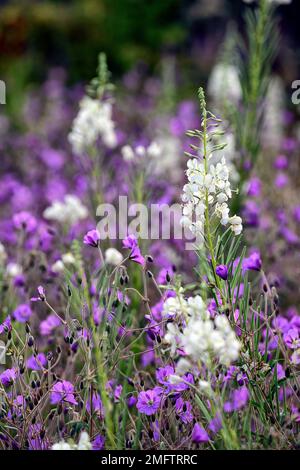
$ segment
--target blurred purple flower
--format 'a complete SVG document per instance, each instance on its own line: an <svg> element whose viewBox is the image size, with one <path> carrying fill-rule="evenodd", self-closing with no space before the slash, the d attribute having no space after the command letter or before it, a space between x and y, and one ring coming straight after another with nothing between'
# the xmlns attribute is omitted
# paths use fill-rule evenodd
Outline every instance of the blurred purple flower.
<svg viewBox="0 0 300 470"><path fill-rule="evenodd" d="M221 278L224 280L227 280L228 278L228 269L226 265L220 265L216 267L216 274Z"/></svg>
<svg viewBox="0 0 300 470"><path fill-rule="evenodd" d="M32 314L32 310L30 308L27 304L22 304L17 307L17 308L13 313L13 317L18 321L22 323L24 323L27 321L28 321Z"/></svg>
<svg viewBox="0 0 300 470"><path fill-rule="evenodd" d="M234 390L231 394L230 400L224 404L224 411L229 412L231 412L239 410L243 408L247 405L249 398L249 394L248 390L246 386L241 387L241 388Z"/></svg>
<svg viewBox="0 0 300 470"><path fill-rule="evenodd" d="M37 370L41 370L42 368L41 366L45 367L47 365L47 361L46 357L44 353L38 353L36 357L33 355L28 358L26 364L28 369Z"/></svg>
<svg viewBox="0 0 300 470"><path fill-rule="evenodd" d="M248 258L244 258L242 262L242 267L243 271L247 270L251 270L260 271L260 270L262 266L262 261L260 255L261 254L257 251L254 251Z"/></svg>
<svg viewBox="0 0 300 470"><path fill-rule="evenodd" d="M209 441L209 437L207 432L205 430L200 424L196 423L194 426L192 433L192 441L196 443L204 443Z"/></svg>
<svg viewBox="0 0 300 470"><path fill-rule="evenodd" d="M23 211L18 213L13 216L13 221L15 228L24 230L28 233L31 233L35 231L37 227L37 222L36 218L32 216L29 212L25 211Z"/></svg>
<svg viewBox="0 0 300 470"><path fill-rule="evenodd" d="M280 189L284 187L288 184L289 180L288 176L285 174L281 172L276 176L275 181L275 186Z"/></svg>
<svg viewBox="0 0 300 470"><path fill-rule="evenodd" d="M95 450L103 450L104 448L105 441L105 437L104 437L99 434L95 438L92 442L92 449Z"/></svg>
<svg viewBox="0 0 300 470"><path fill-rule="evenodd" d="M62 324L61 323L58 317L54 314L50 314L47 318L40 323L40 332L42 336L47 336L51 334L55 328Z"/></svg>
<svg viewBox="0 0 300 470"><path fill-rule="evenodd" d="M260 195L261 191L261 185L262 187L261 181L258 177L254 177L249 180L248 185L247 191L247 195L251 197L257 197Z"/></svg>
<svg viewBox="0 0 300 470"><path fill-rule="evenodd" d="M277 156L274 162L274 167L279 170L283 170L287 168L288 166L288 160L286 156L284 155L280 155L278 156Z"/></svg>

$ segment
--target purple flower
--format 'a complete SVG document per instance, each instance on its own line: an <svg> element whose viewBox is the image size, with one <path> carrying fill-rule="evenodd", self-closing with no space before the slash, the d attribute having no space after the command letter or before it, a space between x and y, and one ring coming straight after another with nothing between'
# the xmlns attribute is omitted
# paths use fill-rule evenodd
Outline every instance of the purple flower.
<svg viewBox="0 0 300 470"><path fill-rule="evenodd" d="M50 314L47 318L40 323L40 332L42 336L47 336L51 334L53 330L61 324L61 323L58 317L54 314Z"/></svg>
<svg viewBox="0 0 300 470"><path fill-rule="evenodd" d="M297 329L293 328L294 329L289 329L287 333L285 333L283 338L286 345L291 349L296 349L300 348L300 344L299 333Z"/></svg>
<svg viewBox="0 0 300 470"><path fill-rule="evenodd" d="M0 375L0 380L3 386L7 387L11 385L15 380L17 377L17 372L15 368L11 368L13 369L7 369L1 374Z"/></svg>
<svg viewBox="0 0 300 470"><path fill-rule="evenodd" d="M283 237L287 242L288 243L293 245L298 243L299 241L299 237L293 231L286 227L282 227L282 228L280 231L280 232Z"/></svg>
<svg viewBox="0 0 300 470"><path fill-rule="evenodd" d="M275 186L280 189L281 188L282 188L288 184L289 180L288 176L286 174L279 172L275 179Z"/></svg>
<svg viewBox="0 0 300 470"><path fill-rule="evenodd" d="M95 450L103 450L104 448L105 441L105 437L101 436L102 435L97 435L93 441L92 442L92 449Z"/></svg>
<svg viewBox="0 0 300 470"><path fill-rule="evenodd" d="M36 370L40 370L47 365L47 361L46 357L44 353L38 353L36 357L33 355L28 358L26 363L28 369Z"/></svg>
<svg viewBox="0 0 300 470"><path fill-rule="evenodd" d="M83 243L92 247L98 247L99 245L100 239L100 235L98 231L98 230L93 229L93 230L88 231L86 235L84 236Z"/></svg>
<svg viewBox="0 0 300 470"><path fill-rule="evenodd" d="M6 333L6 332L10 331L12 327L11 323L11 319L10 315L9 315L0 326L0 334Z"/></svg>
<svg viewBox="0 0 300 470"><path fill-rule="evenodd" d="M244 258L242 263L242 267L243 271L247 270L251 270L260 271L260 270L262 266L262 261L259 252L255 251L247 258Z"/></svg>
<svg viewBox="0 0 300 470"><path fill-rule="evenodd" d="M77 401L75 400L74 393L74 388L73 384L69 382L64 380L65 381L60 381L53 385L51 393L51 404L56 404L62 402L62 401L67 402L74 405L77 405Z"/></svg>
<svg viewBox="0 0 300 470"><path fill-rule="evenodd" d="M128 397L127 402L127 406L130 408L134 406L137 402L137 398L133 395L132 395Z"/></svg>
<svg viewBox="0 0 300 470"><path fill-rule="evenodd" d="M176 412L180 417L182 421L186 424L192 422L193 418L192 407L191 403L188 401L184 401L180 396L176 401L175 405L176 411Z"/></svg>
<svg viewBox="0 0 300 470"><path fill-rule="evenodd" d="M295 350L292 355L291 358L291 362L296 365L299 365L300 363L300 348L296 350Z"/></svg>
<svg viewBox="0 0 300 470"><path fill-rule="evenodd" d="M235 410L239 410L245 406L246 406L247 403L249 398L249 394L248 390L246 386L244 386L239 389L235 390L233 393L233 405Z"/></svg>
<svg viewBox="0 0 300 470"><path fill-rule="evenodd" d="M13 221L15 228L20 229L22 229L28 233L31 233L35 231L37 226L37 222L35 218L28 212L24 211L18 213L13 216Z"/></svg>
<svg viewBox="0 0 300 470"><path fill-rule="evenodd" d="M280 363L277 363L276 367L277 371L277 379L279 380L283 380L281 379L285 378L285 373L284 369Z"/></svg>
<svg viewBox="0 0 300 470"><path fill-rule="evenodd" d="M96 413L101 419L103 416L103 407L101 399L99 394L94 392L93 393L92 400L92 404L89 398L87 402L87 409L89 413Z"/></svg>
<svg viewBox="0 0 300 470"><path fill-rule="evenodd" d="M32 314L32 310L30 308L27 304L22 304L17 307L17 308L13 313L13 317L18 321L22 323L25 323L29 319Z"/></svg>
<svg viewBox="0 0 300 470"><path fill-rule="evenodd" d="M228 269L226 265L220 265L216 267L216 273L218 276L224 280L227 280L228 276Z"/></svg>
<svg viewBox="0 0 300 470"><path fill-rule="evenodd" d="M123 241L123 247L131 250L129 257L130 260L137 263L142 265L143 267L145 264L145 260L141 253L140 249L138 246L137 238L133 235L128 235Z"/></svg>
<svg viewBox="0 0 300 470"><path fill-rule="evenodd" d="M143 391L139 393L138 398L137 405L136 405L139 412L144 414L149 415L155 414L158 409L159 409L161 402L161 391L159 390L153 389L151 390Z"/></svg>
<svg viewBox="0 0 300 470"><path fill-rule="evenodd" d="M287 168L288 166L288 160L286 156L284 155L280 155L278 156L277 156L274 163L274 167L279 170L283 170Z"/></svg>
<svg viewBox="0 0 300 470"><path fill-rule="evenodd" d="M261 189L261 181L258 177L254 177L249 180L247 191L247 195L251 197L256 197L260 195Z"/></svg>
<svg viewBox="0 0 300 470"><path fill-rule="evenodd" d="M296 222L300 223L300 205L299 205L295 207L294 206L293 215Z"/></svg>
<svg viewBox="0 0 300 470"><path fill-rule="evenodd" d="M222 422L221 418L219 414L216 414L216 415L209 423L208 427L211 432L215 434L219 432L221 430L222 426Z"/></svg>
<svg viewBox="0 0 300 470"><path fill-rule="evenodd" d="M43 287L44 286L38 286L37 290L38 292L38 297L32 297L30 300L33 302L41 301L45 301L46 297L45 290Z"/></svg>
<svg viewBox="0 0 300 470"><path fill-rule="evenodd" d="M114 393L114 400L116 403L119 402L120 398L121 398L122 390L123 389L122 385L117 385L119 386L116 386Z"/></svg>
<svg viewBox="0 0 300 470"><path fill-rule="evenodd" d="M244 206L243 209L243 219L246 225L252 227L258 227L260 222L260 213L261 211L259 205L253 200L249 200L247 201L246 201Z"/></svg>
<svg viewBox="0 0 300 470"><path fill-rule="evenodd" d="M194 426L192 433L192 438L193 442L198 443L202 443L207 442L209 441L209 437L207 432L206 431L200 424L196 423Z"/></svg>
<svg viewBox="0 0 300 470"><path fill-rule="evenodd" d="M229 412L236 411L241 409L245 407L249 399L249 394L248 390L246 386L244 386L239 389L234 390L232 394L231 395L230 400L224 404L224 411Z"/></svg>

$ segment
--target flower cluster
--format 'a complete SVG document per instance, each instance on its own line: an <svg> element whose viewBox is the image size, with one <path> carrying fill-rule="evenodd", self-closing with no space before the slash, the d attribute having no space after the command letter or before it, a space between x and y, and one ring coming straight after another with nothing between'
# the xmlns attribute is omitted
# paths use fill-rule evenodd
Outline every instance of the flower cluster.
<svg viewBox="0 0 300 470"><path fill-rule="evenodd" d="M85 96L80 103L80 109L78 114L73 123L72 130L69 135L69 139L74 153L80 155L88 151L96 142L99 137L101 137L103 142L108 148L112 148L116 146L117 140L114 121L112 119L112 104L107 101L102 101Z"/></svg>
<svg viewBox="0 0 300 470"><path fill-rule="evenodd" d="M232 192L229 177L229 173L224 156L221 161L216 166L210 165L208 171L206 164L195 158L191 159L187 162L187 173L188 183L184 185L182 199L184 204L183 209L182 225L189 228L194 233L204 234L205 218L206 210L213 207L213 214L219 219L221 224L225 226L229 224L232 231L235 235L239 235L242 231L242 219L237 215L230 217L229 212L228 200L232 197Z"/></svg>
<svg viewBox="0 0 300 470"><path fill-rule="evenodd" d="M178 297L166 299L163 309L163 317L174 318L173 322L167 324L167 332L164 338L165 342L171 345L171 352L173 356L180 347L188 357L196 364L199 362L209 365L214 358L221 364L228 366L239 357L240 343L231 327L227 318L223 315L219 315L213 320L212 320L203 300L199 295L185 299L180 295ZM187 359L181 359L177 367L182 370L183 365L188 368L189 366Z"/></svg>
<svg viewBox="0 0 300 470"><path fill-rule="evenodd" d="M88 216L88 212L87 208L83 205L78 197L74 195L67 194L62 201L54 201L51 206L47 207L44 212L43 215L45 219L52 220L72 225L83 219L84 219Z"/></svg>

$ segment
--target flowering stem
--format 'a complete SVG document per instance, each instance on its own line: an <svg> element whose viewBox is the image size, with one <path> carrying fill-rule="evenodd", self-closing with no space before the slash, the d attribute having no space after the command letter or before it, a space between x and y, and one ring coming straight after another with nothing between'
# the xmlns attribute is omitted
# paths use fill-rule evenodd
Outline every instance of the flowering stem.
<svg viewBox="0 0 300 470"><path fill-rule="evenodd" d="M206 238L209 252L211 259L211 263L214 277L216 285L224 302L220 280L216 274L216 266L217 268L216 260L214 254L214 248L213 243L210 226L209 204L208 195L208 189L206 189L205 202L205 226ZM203 152L204 166L205 176L208 172L208 166L207 143L207 116L206 103L204 93L202 88L199 88L199 94L200 104L202 112L203 117L202 121L203 133Z"/></svg>

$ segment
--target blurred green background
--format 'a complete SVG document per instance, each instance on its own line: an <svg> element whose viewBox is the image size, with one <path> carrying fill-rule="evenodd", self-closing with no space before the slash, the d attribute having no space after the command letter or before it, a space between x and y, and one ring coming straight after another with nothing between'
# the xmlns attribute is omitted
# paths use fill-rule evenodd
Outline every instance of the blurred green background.
<svg viewBox="0 0 300 470"><path fill-rule="evenodd" d="M94 76L99 50L107 53L110 68L116 78L141 61L151 69L155 68L162 56L171 54L177 58L181 71L196 69L205 75L216 60L216 54L225 34L228 24L232 21L242 25L243 9L248 7L240 0L52 0L0 0L0 77L15 94L29 83L38 83L44 80L49 68L59 66L66 69L69 82L87 81ZM299 43L300 35L297 22L300 1L295 0L287 7L279 7L281 27L285 35L289 35L288 49L281 55L288 61L287 70L299 65ZM292 61L288 58L292 53ZM296 74L292 70L291 77Z"/></svg>

